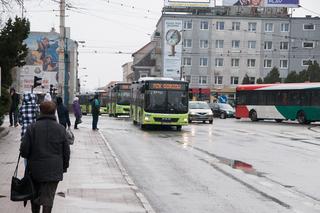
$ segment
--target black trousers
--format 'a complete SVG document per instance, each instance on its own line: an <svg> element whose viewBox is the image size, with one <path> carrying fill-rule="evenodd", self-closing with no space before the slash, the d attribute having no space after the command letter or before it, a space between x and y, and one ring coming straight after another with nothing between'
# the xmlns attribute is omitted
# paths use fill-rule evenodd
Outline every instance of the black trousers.
<svg viewBox="0 0 320 213"><path fill-rule="evenodd" d="M92 119L93 117L92 124L92 129L95 130L97 129L97 125L99 116L99 114L92 114Z"/></svg>
<svg viewBox="0 0 320 213"><path fill-rule="evenodd" d="M17 125L18 123L18 110L16 109L10 109L9 114L10 125L14 125L12 124Z"/></svg>

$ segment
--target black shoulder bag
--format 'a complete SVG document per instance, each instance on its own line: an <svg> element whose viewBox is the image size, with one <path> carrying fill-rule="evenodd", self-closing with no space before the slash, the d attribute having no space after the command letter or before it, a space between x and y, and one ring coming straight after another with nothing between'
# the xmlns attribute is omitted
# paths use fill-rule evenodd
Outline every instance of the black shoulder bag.
<svg viewBox="0 0 320 213"><path fill-rule="evenodd" d="M26 171L24 176L21 180L17 177L18 167L20 159L20 153L18 159L18 160L14 174L11 181L11 195L10 197L11 201L26 201L35 199L36 193L33 182L30 176L28 171ZM28 168L25 169L28 170Z"/></svg>

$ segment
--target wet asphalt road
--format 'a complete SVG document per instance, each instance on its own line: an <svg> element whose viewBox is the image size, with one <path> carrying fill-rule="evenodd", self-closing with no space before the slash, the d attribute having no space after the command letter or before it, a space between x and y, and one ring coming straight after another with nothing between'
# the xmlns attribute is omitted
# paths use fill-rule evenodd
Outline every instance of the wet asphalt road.
<svg viewBox="0 0 320 213"><path fill-rule="evenodd" d="M140 190L146 197L156 212L212 212L225 213L300 212L320 212L320 182L319 161L320 151L320 126L304 126L293 123L257 122L229 119L223 120L215 119L213 125L208 124L196 123L183 128L180 133L170 128L152 128L143 132L127 118L110 118L102 115L99 122L99 127L109 142L129 174ZM85 118L85 123L91 121Z"/></svg>

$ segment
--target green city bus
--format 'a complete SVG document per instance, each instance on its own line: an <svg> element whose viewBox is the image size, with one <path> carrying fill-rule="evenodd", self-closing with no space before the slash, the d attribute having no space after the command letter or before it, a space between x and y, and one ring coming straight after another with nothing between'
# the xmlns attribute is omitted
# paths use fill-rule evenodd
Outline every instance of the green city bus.
<svg viewBox="0 0 320 213"><path fill-rule="evenodd" d="M282 84L268 84L246 85L239 85L236 90L236 118L249 118L253 121L268 119L273 119L278 122L285 120L296 120L302 124L308 124L311 122L320 121L320 83L290 83Z"/></svg>
<svg viewBox="0 0 320 213"><path fill-rule="evenodd" d="M189 83L185 81L175 80L168 78L143 78L138 81L133 83L131 87L131 116L134 124L139 124L142 129L149 125L159 125L176 126L177 130L180 131L182 126L188 125L188 89Z"/></svg>
<svg viewBox="0 0 320 213"><path fill-rule="evenodd" d="M130 99L131 101L130 93L130 89L131 83L122 83L120 82L115 84L110 88L108 104L109 116L112 117L112 116L117 117L123 115L131 116L130 115Z"/></svg>
<svg viewBox="0 0 320 213"><path fill-rule="evenodd" d="M79 99L79 103L81 108L81 111L83 115L86 115L91 113L91 101L94 97L96 93L97 94L99 95L100 105L100 114L106 114L108 113L107 104L107 98L108 100L107 94L104 90L100 90L93 93L89 93L83 94L78 95Z"/></svg>

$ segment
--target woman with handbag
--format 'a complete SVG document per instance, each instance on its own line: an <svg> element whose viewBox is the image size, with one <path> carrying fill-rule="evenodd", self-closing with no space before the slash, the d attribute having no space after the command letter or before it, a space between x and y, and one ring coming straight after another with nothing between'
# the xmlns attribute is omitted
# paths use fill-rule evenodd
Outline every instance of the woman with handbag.
<svg viewBox="0 0 320 213"><path fill-rule="evenodd" d="M75 119L74 129L78 129L78 124L82 123L81 119L82 115L81 108L79 102L79 98L77 97L75 97L73 103L72 108L73 106L73 110L76 120Z"/></svg>
<svg viewBox="0 0 320 213"><path fill-rule="evenodd" d="M45 101L40 104L40 116L38 117L36 122L28 126L25 134L24 134L20 148L20 155L28 160L28 173L33 181L36 192L36 198L31 201L32 213L40 213L40 206L43 206L42 213L51 213L55 194L59 181L63 181L63 173L66 172L69 165L70 153L70 149L66 134L66 129L57 123L55 115L56 107L55 103L49 101Z"/></svg>

